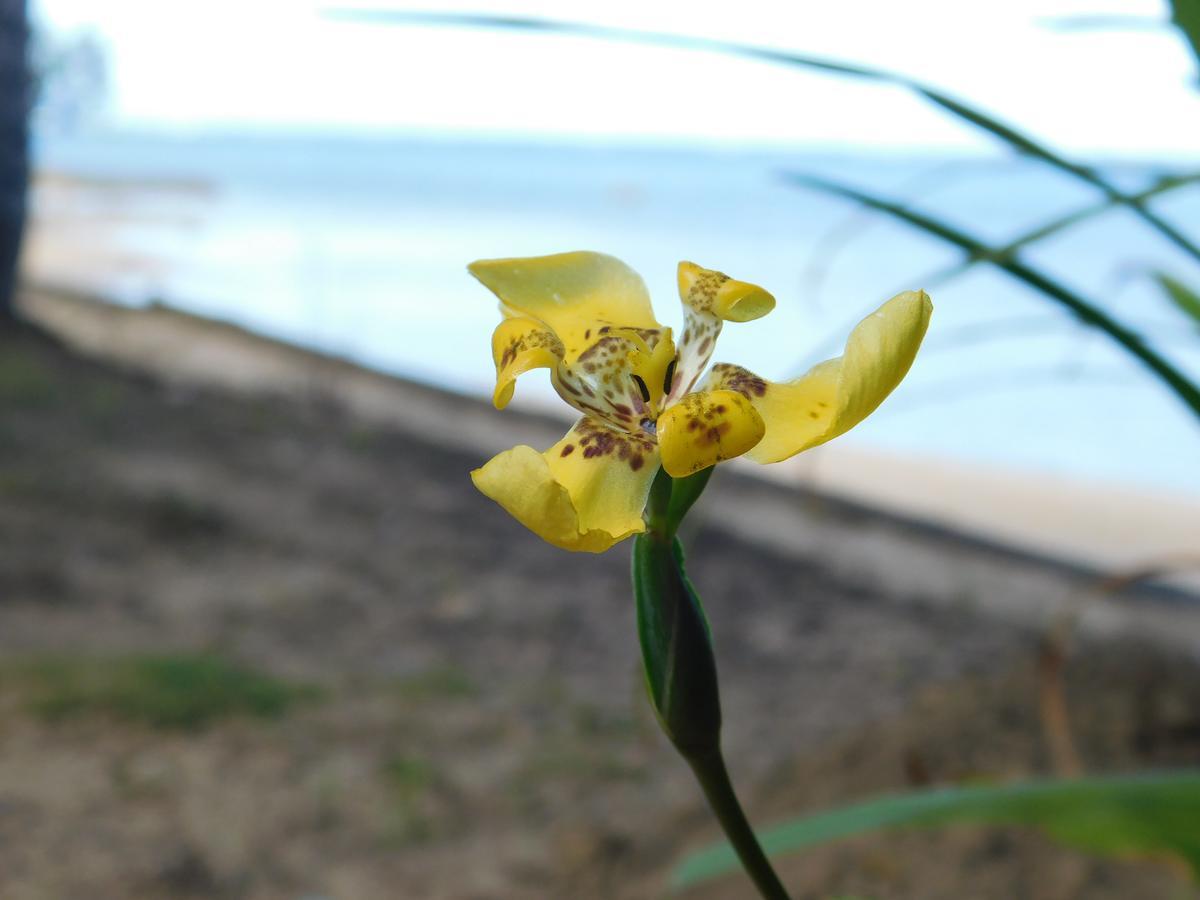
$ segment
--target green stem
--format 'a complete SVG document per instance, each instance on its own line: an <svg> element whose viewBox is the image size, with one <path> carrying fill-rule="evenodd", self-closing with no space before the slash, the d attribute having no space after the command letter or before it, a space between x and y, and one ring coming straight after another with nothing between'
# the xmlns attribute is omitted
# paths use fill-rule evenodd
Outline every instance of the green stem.
<svg viewBox="0 0 1200 900"><path fill-rule="evenodd" d="M788 900L788 896L758 842L737 799L720 750L720 708L718 682L710 632L700 599L686 576L682 550L675 533L684 516L703 491L712 473L710 468L686 478L674 479L661 470L651 487L646 510L647 532L634 540L633 575L639 634L650 697L666 735L694 772L719 823L764 900Z"/></svg>
<svg viewBox="0 0 1200 900"><path fill-rule="evenodd" d="M789 896L767 858L739 803L719 748L715 748L710 751L685 757L694 772L713 811L736 854L764 900L789 900Z"/></svg>

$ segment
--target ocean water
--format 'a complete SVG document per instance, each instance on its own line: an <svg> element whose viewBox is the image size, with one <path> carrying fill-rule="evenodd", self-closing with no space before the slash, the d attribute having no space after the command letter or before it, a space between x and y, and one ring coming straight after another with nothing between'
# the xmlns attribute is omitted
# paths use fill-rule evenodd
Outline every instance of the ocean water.
<svg viewBox="0 0 1200 900"><path fill-rule="evenodd" d="M811 172L905 199L991 241L1002 242L1046 220L1098 201L1096 193L1032 161L779 149L522 144L493 140L107 135L42 143L36 154L43 170L97 179L82 200L35 195L37 215L48 224L74 221L74 238L116 261L101 269L38 275L86 279L123 303L166 302L456 391L491 396L490 333L497 319L493 297L466 274L472 259L594 248L621 257L644 275L664 325L679 322L673 268L683 258L768 287L780 302L769 318L724 329L715 359L741 363L772 379L793 375L838 352L850 326L900 289L927 287L936 309L928 341L907 381L876 415L842 440L861 446L1200 494L1200 426L1180 402L1100 333L1081 326L1064 310L1002 273L981 265L950 281L930 277L960 259L956 250L850 204L787 184L782 173ZM1130 214L1113 210L1031 248L1026 258L1136 327L1188 374L1200 380L1200 329L1168 304L1145 275L1160 268L1200 286L1200 268ZM1200 240L1200 187L1164 196L1155 207ZM1132 189L1147 183L1158 167L1126 164L1106 168L1113 179ZM536 372L518 386L517 400L534 405L558 402ZM152 260L154 264L121 265L121 259Z"/></svg>

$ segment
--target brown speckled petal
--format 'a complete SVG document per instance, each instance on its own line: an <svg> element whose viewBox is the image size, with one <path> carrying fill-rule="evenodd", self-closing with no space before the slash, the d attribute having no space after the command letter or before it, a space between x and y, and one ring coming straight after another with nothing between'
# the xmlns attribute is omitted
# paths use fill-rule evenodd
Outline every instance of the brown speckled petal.
<svg viewBox="0 0 1200 900"><path fill-rule="evenodd" d="M733 279L723 273L683 261L678 266L678 285L684 313L684 328L678 340L678 360L667 400L668 405L692 390L710 360L724 321L744 322L762 317L774 309L775 301L771 294L755 285Z"/></svg>
<svg viewBox="0 0 1200 900"><path fill-rule="evenodd" d="M765 430L762 418L748 399L731 389L688 394L660 416L657 423L657 433L663 468L673 477L682 478L720 462L735 458L747 452L761 440Z"/></svg>
<svg viewBox="0 0 1200 900"><path fill-rule="evenodd" d="M616 431L598 421L584 417L559 442L542 454L524 444L504 452L470 474L478 490L497 502L526 527L554 545L573 551L601 552L630 536L645 530L643 515L649 489L659 467L657 446L647 438Z"/></svg>
<svg viewBox="0 0 1200 900"><path fill-rule="evenodd" d="M492 341L493 356L497 373L493 401L496 409L503 409L512 398L516 381L519 375L536 368L558 368L563 356L563 345L554 332L538 321L527 318L505 318L494 331Z"/></svg>

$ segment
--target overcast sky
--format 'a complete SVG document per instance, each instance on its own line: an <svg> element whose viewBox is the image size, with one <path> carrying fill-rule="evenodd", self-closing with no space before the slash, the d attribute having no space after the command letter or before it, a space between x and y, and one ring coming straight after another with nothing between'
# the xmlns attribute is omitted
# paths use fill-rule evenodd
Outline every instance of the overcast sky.
<svg viewBox="0 0 1200 900"><path fill-rule="evenodd" d="M335 20L321 13L340 4L282 0L209 0L201 4L129 0L38 0L39 18L57 28L94 27L112 52L113 116L119 124L197 128L286 127L385 130L407 129L675 140L695 139L950 148L984 147L981 137L900 90L700 52L633 46L587 39L438 28L401 27ZM1151 0L1018 0L986 4L952 0L816 3L745 0L731 3L641 1L363 3L343 5L533 14L630 27L695 34L785 48L884 67L925 79L1000 115L1061 148L1085 153L1194 156L1200 144L1200 92L1195 85L1195 63L1174 30L1153 25L1168 18L1165 4ZM1120 17L1127 27L1077 27L1097 17Z"/></svg>

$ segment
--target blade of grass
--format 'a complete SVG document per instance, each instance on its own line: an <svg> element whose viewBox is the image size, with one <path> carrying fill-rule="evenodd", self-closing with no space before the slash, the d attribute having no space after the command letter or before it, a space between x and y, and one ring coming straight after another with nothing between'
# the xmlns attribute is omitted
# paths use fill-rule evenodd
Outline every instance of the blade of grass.
<svg viewBox="0 0 1200 900"><path fill-rule="evenodd" d="M702 37L597 25L537 17L425 12L344 7L324 10L332 18L388 24L484 28L570 35L720 53L895 85L911 91L944 110L997 138L1019 152L1029 155L1098 189L1111 201L1125 205L1164 236L1200 262L1200 247L1135 196L1124 194L1092 168L1069 160L999 119L915 79L885 70L814 56Z"/></svg>
<svg viewBox="0 0 1200 900"><path fill-rule="evenodd" d="M976 264L985 261L994 261L1012 256L1023 247L1043 240L1074 225L1112 209L1121 204L1107 197L1099 203L1074 211L1022 234L1005 245L993 249L989 257L969 257L963 262L932 273L918 281L927 289L950 280L966 272ZM1186 175L1166 177L1147 189L1131 196L1135 200L1144 201L1175 189L1200 182L1200 172Z"/></svg>
<svg viewBox="0 0 1200 900"><path fill-rule="evenodd" d="M1110 199L1105 199L1097 203L1074 211L1028 231L992 251L992 259L998 259L1010 256L1023 247L1043 240L1074 225L1113 209L1119 205ZM912 281L930 290L966 273L984 259L968 256L964 260L928 273ZM1162 175L1154 185L1133 196L1142 200L1147 200L1164 193L1200 182L1200 172L1181 175ZM844 239L836 248L826 251L821 263L823 268L830 267L833 255L848 242ZM838 329L833 338L820 346L828 346L830 352L836 351L842 339L843 331Z"/></svg>
<svg viewBox="0 0 1200 900"><path fill-rule="evenodd" d="M1175 306L1182 312L1193 320L1196 325L1200 326L1200 294L1169 274L1158 272L1152 275L1160 287Z"/></svg>
<svg viewBox="0 0 1200 900"><path fill-rule="evenodd" d="M1182 33L1189 44L1198 64L1200 64L1200 0L1172 0L1172 22Z"/></svg>
<svg viewBox="0 0 1200 900"><path fill-rule="evenodd" d="M801 173L789 173L784 177L794 184L849 199L887 214L962 249L971 257L987 261L1069 309L1079 320L1102 331L1149 369L1177 395L1200 420L1200 389L1169 362L1146 344L1141 336L1110 316L1093 303L1046 275L1022 262L1014 255L997 258L993 248L948 224L890 201L826 179Z"/></svg>
<svg viewBox="0 0 1200 900"><path fill-rule="evenodd" d="M913 794L888 796L790 821L761 833L760 839L767 854L774 856L815 846L846 837L899 826L931 826L962 822L1039 826L1060 842L1088 851L1112 854L1172 854L1187 863L1194 878L1200 879L1200 832L1195 827L1197 810L1200 806L1200 772L1181 771L1137 775L1004 785L937 789ZM717 845L687 857L676 869L671 884L677 890L711 880L736 868L737 862L728 846Z"/></svg>

